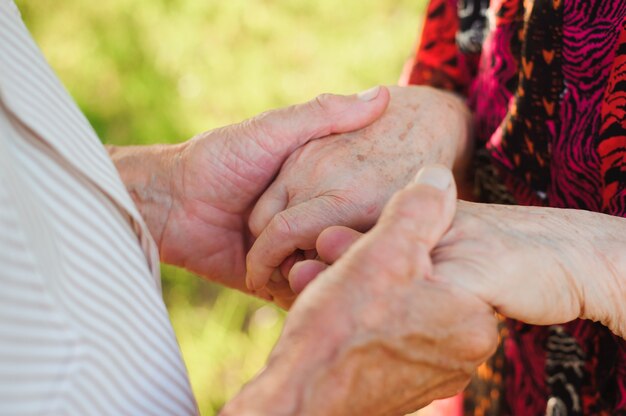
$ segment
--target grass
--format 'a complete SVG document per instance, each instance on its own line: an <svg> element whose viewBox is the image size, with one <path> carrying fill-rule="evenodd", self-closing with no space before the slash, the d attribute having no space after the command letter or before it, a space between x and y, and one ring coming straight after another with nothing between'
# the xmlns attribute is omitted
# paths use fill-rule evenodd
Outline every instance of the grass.
<svg viewBox="0 0 626 416"><path fill-rule="evenodd" d="M321 92L351 93L379 84L392 84L396 82L404 62L412 53L425 0L383 0L368 2L360 0L146 0L109 0L98 2L87 0L17 0L25 21L53 67L90 120L104 142L118 144L143 144L181 141L201 131L242 120L264 110L306 100ZM281 330L284 313L262 302L214 285L173 267L163 266L164 295L202 414L213 415L263 364Z"/></svg>

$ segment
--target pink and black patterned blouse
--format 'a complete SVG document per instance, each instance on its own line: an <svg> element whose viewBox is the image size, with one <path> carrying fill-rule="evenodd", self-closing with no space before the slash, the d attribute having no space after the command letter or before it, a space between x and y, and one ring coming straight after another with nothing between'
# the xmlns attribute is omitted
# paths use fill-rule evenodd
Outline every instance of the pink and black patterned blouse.
<svg viewBox="0 0 626 416"><path fill-rule="evenodd" d="M409 83L430 85L464 94L474 113L477 139L476 174L478 196L484 201L583 209L626 217L626 0L431 0L420 44L409 77ZM578 320L564 325L541 327L507 321L502 327L502 343L498 354L479 371L465 397L465 414L564 415L605 415L626 414L626 342L601 325L590 321Z"/></svg>

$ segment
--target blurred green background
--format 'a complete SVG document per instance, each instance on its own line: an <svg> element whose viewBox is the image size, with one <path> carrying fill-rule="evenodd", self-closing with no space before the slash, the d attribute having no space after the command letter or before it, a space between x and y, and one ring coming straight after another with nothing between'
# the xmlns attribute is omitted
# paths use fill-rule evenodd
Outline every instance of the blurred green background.
<svg viewBox="0 0 626 416"><path fill-rule="evenodd" d="M321 92L352 93L375 85L396 83L405 60L412 54L425 4L425 0L127 0L16 0L24 19L49 61L88 117L104 142L116 144L143 144L181 141L199 132L241 120L268 109L306 100ZM282 327L284 313L259 301L198 279L183 270L163 266L163 292L190 375L192 385L203 415L213 415L251 377L261 368Z"/></svg>

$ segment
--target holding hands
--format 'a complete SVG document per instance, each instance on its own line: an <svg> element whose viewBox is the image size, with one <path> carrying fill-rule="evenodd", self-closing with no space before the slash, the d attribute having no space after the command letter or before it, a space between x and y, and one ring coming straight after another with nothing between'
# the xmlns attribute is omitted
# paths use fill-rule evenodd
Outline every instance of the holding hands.
<svg viewBox="0 0 626 416"><path fill-rule="evenodd" d="M314 248L317 237L326 228L333 225L344 225L364 231L373 226L384 205L394 192L403 187L423 164L437 162L463 170L469 143L468 114L461 100L448 93L425 87L377 87L358 95L347 96L323 95L308 103L265 113L244 122L207 132L179 145L168 145L110 148L112 158L158 245L161 258L164 262L180 266L216 282L272 300L284 307L289 307L296 296L285 277L296 260L315 256Z"/></svg>
<svg viewBox="0 0 626 416"><path fill-rule="evenodd" d="M278 268L285 277L296 260L301 260L315 248L316 239L325 228L335 225L341 225L364 231L370 229L379 217L383 207L392 195L410 182L419 168L427 164L439 163L463 173L469 148L469 114L461 100L449 93L426 87L390 87L391 99L389 106L380 119L359 131L335 135L321 140L312 141L298 149L287 158L277 177L257 202L249 218L250 228L256 239L247 257L247 284L252 290L268 286L270 290L281 280Z"/></svg>
<svg viewBox="0 0 626 416"><path fill-rule="evenodd" d="M618 335L626 336L623 300L626 292L619 281L624 261L616 248L624 248L623 219L582 211L476 204L457 202L451 173L443 167L429 167L421 171L416 182L396 194L386 206L376 226L365 235L345 227L333 227L321 233L316 245L322 261L306 260L291 268L290 281L309 281L319 272L291 310L283 333L265 369L225 408L224 415L331 415L370 414L401 415L424 406L433 400L451 396L463 389L475 368L495 350L497 339L494 311L531 324L560 324L579 318L600 321ZM601 251L603 256L589 255Z"/></svg>
<svg viewBox="0 0 626 416"><path fill-rule="evenodd" d="M558 324L581 318L600 321L621 337L626 335L626 294L625 223L621 218L580 211L456 202L457 188L450 169L454 169L458 185L465 184L464 172L471 154L470 117L463 103L451 94L424 87L381 87L353 96L324 95L308 103L266 113L245 122L204 133L181 145L110 149L113 160L148 225L164 261L186 268L211 280L275 301L278 305L289 308L300 291L307 287L294 307L266 369L225 409L225 415L295 415L402 414L464 389L473 370L493 352L497 344L495 312L532 324ZM414 184L411 180L423 165L440 164L421 171Z"/></svg>
<svg viewBox="0 0 626 416"><path fill-rule="evenodd" d="M244 281L246 255L254 240L248 228L248 217L255 202L270 183L291 153L312 139L359 129L373 122L385 111L389 101L389 91L385 88L376 88L358 95L346 96L322 95L307 103L265 113L244 122L207 132L179 145L165 145L110 148L109 152L159 248L161 259L165 262L183 267L206 278L247 292ZM262 288L256 294L271 299L270 295Z"/></svg>
<svg viewBox="0 0 626 416"><path fill-rule="evenodd" d="M491 307L476 296L453 285L432 280L434 265L429 254L448 228L455 211L455 189L451 174L443 168L436 168L435 175L427 170L412 184L392 198L375 227L356 242L334 264L319 275L304 292L291 310L282 335L264 370L224 410L224 415L258 416L263 415L289 416L294 415L402 415L424 406L432 400L453 395L465 388L474 369L494 351L497 344L496 321ZM360 234L344 228L332 228L321 237L317 249L327 257L338 257L349 239L357 239ZM292 271L292 275L300 273L303 269L299 264Z"/></svg>

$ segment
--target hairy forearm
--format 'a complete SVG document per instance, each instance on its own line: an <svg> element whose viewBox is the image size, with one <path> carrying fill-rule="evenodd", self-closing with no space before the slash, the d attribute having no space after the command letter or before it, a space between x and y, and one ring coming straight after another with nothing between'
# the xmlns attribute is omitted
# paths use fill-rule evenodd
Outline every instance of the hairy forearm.
<svg viewBox="0 0 626 416"><path fill-rule="evenodd" d="M176 193L175 180L174 182L175 173L179 168L180 161L179 156L182 145L152 145L150 146L107 146L107 150L118 171L125 186L145 221L154 239L160 247L162 236Z"/></svg>

